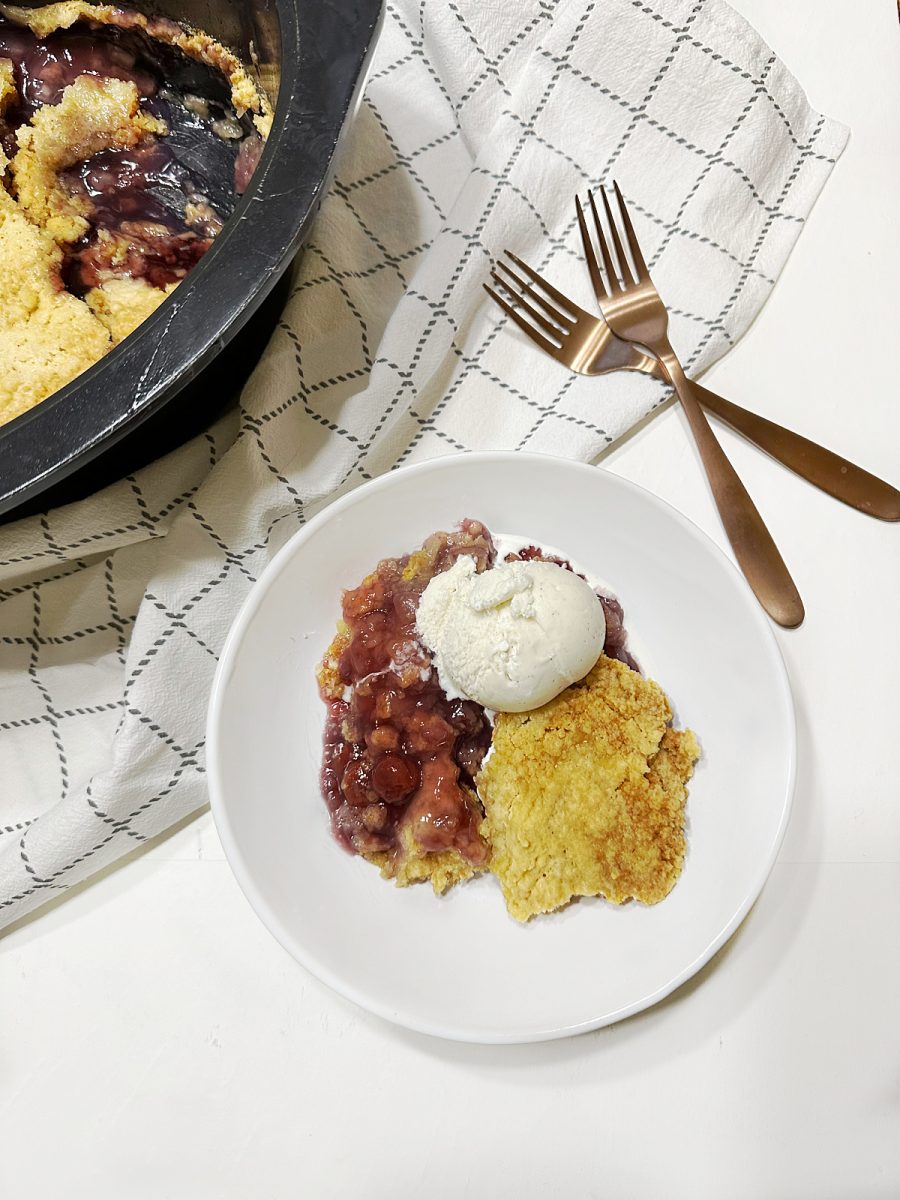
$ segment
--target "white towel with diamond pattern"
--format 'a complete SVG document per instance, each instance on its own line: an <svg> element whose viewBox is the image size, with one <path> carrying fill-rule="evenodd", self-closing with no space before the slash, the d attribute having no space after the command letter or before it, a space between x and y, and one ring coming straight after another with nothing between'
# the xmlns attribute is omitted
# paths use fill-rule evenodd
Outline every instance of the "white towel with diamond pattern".
<svg viewBox="0 0 900 1200"><path fill-rule="evenodd" d="M452 451L527 448L589 461L662 400L662 386L636 374L581 379L538 353L486 298L481 287L493 258L509 246L584 303L590 299L574 223L573 195L615 177L629 198L648 262L672 314L671 339L692 372L708 366L740 337L763 304L846 140L846 130L810 109L800 86L754 31L721 0L392 0L361 107L348 134L281 322L236 411L180 451L82 503L0 528L0 926L21 917L205 805L204 724L209 689L225 633L253 582L283 542L335 495L392 467Z"/></svg>

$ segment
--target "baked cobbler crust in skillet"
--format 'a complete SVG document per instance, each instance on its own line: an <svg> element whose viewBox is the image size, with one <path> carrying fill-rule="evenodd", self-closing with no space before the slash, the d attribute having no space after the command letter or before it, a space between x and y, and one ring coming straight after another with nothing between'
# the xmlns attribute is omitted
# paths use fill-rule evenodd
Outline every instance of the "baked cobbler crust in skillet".
<svg viewBox="0 0 900 1200"><path fill-rule="evenodd" d="M21 414L66 384L125 338L160 305L208 249L251 176L272 121L271 108L235 55L205 34L184 30L173 22L107 6L68 0L33 10L0 5L0 276L4 280L0 319L0 424ZM181 60L202 64L179 72L218 79L211 99L170 84L162 72Z"/></svg>

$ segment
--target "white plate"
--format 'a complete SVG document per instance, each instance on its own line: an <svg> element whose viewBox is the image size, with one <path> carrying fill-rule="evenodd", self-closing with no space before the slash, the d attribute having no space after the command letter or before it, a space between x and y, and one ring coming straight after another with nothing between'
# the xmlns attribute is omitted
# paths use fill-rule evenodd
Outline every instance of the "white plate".
<svg viewBox="0 0 900 1200"><path fill-rule="evenodd" d="M277 939L304 966L347 998L394 1022L434 1035L476 1042L517 1042L561 1037L607 1024L654 1004L694 974L734 932L763 886L786 828L794 777L796 729L786 672L767 620L736 569L704 534L656 497L604 470L541 455L486 453L442 458L391 473L353 491L324 510L284 547L252 590L228 638L213 690L209 720L208 759L212 810L229 861L252 906ZM693 727L704 750L688 795L689 848L685 869L670 897L655 907L583 901L521 927L507 915L496 880L483 876L438 899L426 885L399 890L334 843L318 782L324 709L314 679L314 668L333 634L342 587L355 585L380 558L409 551L435 529L447 529L468 515L497 531L524 534L561 549L615 588L644 656L643 664L671 696L678 725Z"/></svg>

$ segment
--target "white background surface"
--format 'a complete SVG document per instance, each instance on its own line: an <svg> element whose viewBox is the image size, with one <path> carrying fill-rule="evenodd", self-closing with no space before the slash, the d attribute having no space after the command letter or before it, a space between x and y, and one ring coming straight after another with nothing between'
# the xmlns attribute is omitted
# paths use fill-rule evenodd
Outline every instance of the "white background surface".
<svg viewBox="0 0 900 1200"><path fill-rule="evenodd" d="M735 938L696 979L654 1010L577 1040L522 1047L465 1047L399 1031L330 994L291 961L258 922L231 876L207 814L0 943L0 1196L189 1198L474 1196L563 1197L892 1197L900 1194L900 598L900 527L873 522L808 487L732 435L723 439L777 538L808 606L804 627L778 635L793 685L799 725L799 776L793 818L777 865L758 903ZM747 338L705 379L709 386L833 447L895 483L900 482L900 406L894 361L900 270L900 30L891 0L737 0L746 15L804 83L814 106L851 125L852 137L768 305ZM680 414L671 408L608 455L605 464L673 503L723 544L715 513Z"/></svg>

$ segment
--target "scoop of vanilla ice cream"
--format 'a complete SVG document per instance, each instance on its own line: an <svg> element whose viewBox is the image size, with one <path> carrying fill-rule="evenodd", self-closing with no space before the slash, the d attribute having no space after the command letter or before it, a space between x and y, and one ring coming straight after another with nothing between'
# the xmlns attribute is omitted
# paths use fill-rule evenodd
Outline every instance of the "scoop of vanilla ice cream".
<svg viewBox="0 0 900 1200"><path fill-rule="evenodd" d="M417 614L417 625L421 638L432 654L442 686L451 698L468 698L496 711L519 712L539 707L588 673L600 656L605 638L605 620L602 605L588 584L575 574L554 564L534 561L501 564L478 575L473 557L463 556L448 570L434 577L423 592Z"/></svg>

